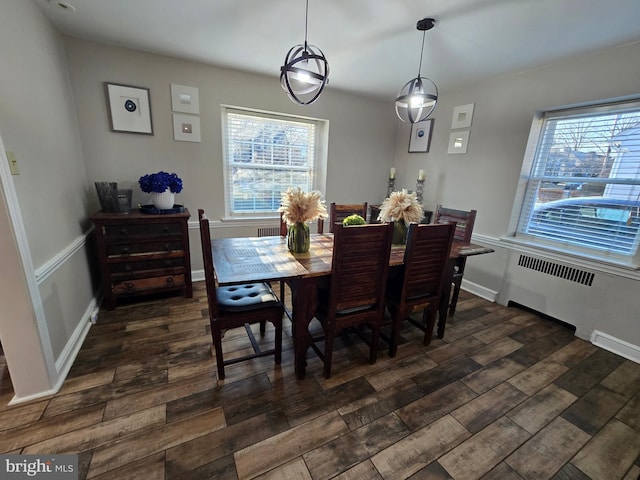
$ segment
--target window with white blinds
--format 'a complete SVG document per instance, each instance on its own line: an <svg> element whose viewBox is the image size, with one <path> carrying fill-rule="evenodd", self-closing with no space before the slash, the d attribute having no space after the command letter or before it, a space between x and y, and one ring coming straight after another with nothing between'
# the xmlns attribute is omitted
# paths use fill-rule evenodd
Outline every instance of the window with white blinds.
<svg viewBox="0 0 640 480"><path fill-rule="evenodd" d="M223 107L223 129L226 206L227 215L231 217L251 216L256 217L273 215L280 206L281 193L291 186L298 187L306 191L320 189L320 178L322 178L322 162L319 145L320 131L324 122L317 120Z"/></svg>
<svg viewBox="0 0 640 480"><path fill-rule="evenodd" d="M526 188L517 234L542 243L589 250L606 255L634 256L638 250L640 219L640 101L587 108L549 112L544 117Z"/></svg>

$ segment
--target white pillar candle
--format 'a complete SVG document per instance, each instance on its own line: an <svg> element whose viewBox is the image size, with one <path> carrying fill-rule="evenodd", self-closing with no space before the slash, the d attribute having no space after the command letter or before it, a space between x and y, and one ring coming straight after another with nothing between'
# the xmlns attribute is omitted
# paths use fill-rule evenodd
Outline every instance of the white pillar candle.
<svg viewBox="0 0 640 480"><path fill-rule="evenodd" d="M391 179L395 179L396 168L395 167L391 167L390 170L390 174L389 178Z"/></svg>
<svg viewBox="0 0 640 480"><path fill-rule="evenodd" d="M425 179L425 171L422 169L419 170L418 180L422 181L423 180Z"/></svg>

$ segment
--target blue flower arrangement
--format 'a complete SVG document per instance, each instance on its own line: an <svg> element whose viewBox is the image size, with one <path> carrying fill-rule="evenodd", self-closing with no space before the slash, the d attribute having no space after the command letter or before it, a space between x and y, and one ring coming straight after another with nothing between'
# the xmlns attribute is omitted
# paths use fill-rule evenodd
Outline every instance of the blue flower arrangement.
<svg viewBox="0 0 640 480"><path fill-rule="evenodd" d="M143 175L139 180L139 184L142 191L148 193L155 192L160 193L164 192L168 187L172 193L179 193L182 191L183 187L182 179L175 173L170 173L161 171L156 173Z"/></svg>

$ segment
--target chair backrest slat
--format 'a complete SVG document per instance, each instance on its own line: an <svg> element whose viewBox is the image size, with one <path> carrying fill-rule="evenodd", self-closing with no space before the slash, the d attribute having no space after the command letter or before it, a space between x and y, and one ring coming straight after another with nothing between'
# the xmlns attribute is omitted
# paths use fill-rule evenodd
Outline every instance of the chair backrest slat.
<svg viewBox="0 0 640 480"><path fill-rule="evenodd" d="M360 215L366 222L368 205L367 201L361 204L336 204L335 202L330 204L330 232L334 233L334 227L336 222L341 223L347 217L354 214Z"/></svg>
<svg viewBox="0 0 640 480"><path fill-rule="evenodd" d="M209 221L205 214L203 209L198 209L200 229L201 244L203 256L204 271L207 293L209 310L211 318L216 318L218 313L218 309L216 291L216 277L213 263L212 252L212 246Z"/></svg>
<svg viewBox="0 0 640 480"><path fill-rule="evenodd" d="M437 205L434 223L438 224L450 222L456 222L455 240L462 241L468 243L472 240L471 239L477 211L473 210L467 211L448 208L441 205Z"/></svg>
<svg viewBox="0 0 640 480"><path fill-rule="evenodd" d="M331 289L332 307L337 310L370 306L383 308L383 299L387 276L393 229L393 224L386 224L351 226L344 226L337 224L334 231L334 242L332 264Z"/></svg>
<svg viewBox="0 0 640 480"><path fill-rule="evenodd" d="M407 298L439 294L441 290L456 227L455 223L446 223L444 224L426 224L422 225L414 224L409 225L404 261L405 274L404 279L404 290L403 295Z"/></svg>

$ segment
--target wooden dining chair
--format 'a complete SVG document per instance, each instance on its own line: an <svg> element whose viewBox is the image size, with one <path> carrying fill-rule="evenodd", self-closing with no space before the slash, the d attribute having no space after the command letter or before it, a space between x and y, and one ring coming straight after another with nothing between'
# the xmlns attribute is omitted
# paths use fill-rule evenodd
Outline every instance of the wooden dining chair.
<svg viewBox="0 0 640 480"><path fill-rule="evenodd" d="M470 244L477 211L473 210L468 211L452 209L437 205L434 223L438 224L450 222L456 222L456 228L454 240ZM452 293L448 303L449 315L454 315L464 273L466 262L466 257L461 257L454 262L453 269L452 283L453 289Z"/></svg>
<svg viewBox="0 0 640 480"><path fill-rule="evenodd" d="M411 223L409 227L403 265L387 280L386 305L392 317L392 326L389 347L389 354L391 358L396 355L400 329L402 322L407 319L424 332L424 346L430 343L440 302L456 224L444 224L440 225ZM409 315L416 310L422 310L422 322L416 321Z"/></svg>
<svg viewBox="0 0 640 480"><path fill-rule="evenodd" d="M362 204L336 204L335 202L330 204L329 215L329 231L333 234L336 222L341 223L347 217L354 214L362 216L366 222L368 205L367 201Z"/></svg>
<svg viewBox="0 0 640 480"><path fill-rule="evenodd" d="M216 357L218 377L222 381L225 377L225 366L249 359L270 355L274 355L276 364L281 364L282 340L282 319L284 312L283 305L277 298L267 283L260 282L220 287L216 287L216 277L213 262L209 221L206 216L203 209L198 209L201 239L211 333ZM224 331L244 326L250 339L254 353L228 360L223 360L222 339ZM260 332L263 336L266 331L266 322L272 323L275 329L274 349L261 350L251 330L251 324L260 323Z"/></svg>
<svg viewBox="0 0 640 480"><path fill-rule="evenodd" d="M327 284L318 289L318 300L315 315L322 325L324 333L324 352L314 342L311 346L323 361L325 378L329 378L331 374L333 347L335 337L346 328L368 326L372 333L368 340L369 348L369 362L373 364L376 360L381 325L384 313L384 293L388 271L393 229L393 223L373 225L344 226L340 224L334 225L334 238L331 274Z"/></svg>

